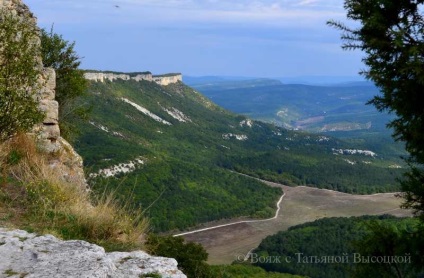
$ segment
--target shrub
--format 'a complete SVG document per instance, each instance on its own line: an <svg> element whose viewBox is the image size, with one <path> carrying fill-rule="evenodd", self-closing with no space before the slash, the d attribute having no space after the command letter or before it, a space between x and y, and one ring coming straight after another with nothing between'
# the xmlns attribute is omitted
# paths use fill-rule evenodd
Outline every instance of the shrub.
<svg viewBox="0 0 424 278"><path fill-rule="evenodd" d="M42 233L49 232L65 239L82 239L105 246L108 250L136 249L141 248L144 235L148 226L147 221L142 212L126 204L120 203L113 193L96 196L88 190L65 181L61 175L49 165L47 156L39 153L32 138L24 134L19 134L0 146L0 163L4 184L0 189L0 204L16 214L13 222L20 227ZM13 164L8 164L9 157L15 153L20 154Z"/></svg>
<svg viewBox="0 0 424 278"><path fill-rule="evenodd" d="M26 131L30 129L44 118L42 112L38 109L38 105L33 93L41 87L38 80L41 73L41 68L38 59L40 56L40 50L39 46L36 42L37 30L35 24L28 18L15 15L10 11L6 9L0 9L0 115L0 141L4 141L18 131Z"/></svg>
<svg viewBox="0 0 424 278"><path fill-rule="evenodd" d="M87 91L88 83L84 76L84 72L79 69L81 59L74 50L75 42L70 42L66 40L60 35L55 33L52 26L49 32L43 28L41 31L41 48L42 58L44 66L53 68L56 72L56 99L59 104L59 117L61 120L61 136L71 142L78 135L80 131L78 127L81 120L87 120L91 109L83 99Z"/></svg>
<svg viewBox="0 0 424 278"><path fill-rule="evenodd" d="M204 248L200 244L191 242L185 243L183 238L169 236L163 237L151 234L147 237L146 246L151 254L159 256L171 257L176 259L181 270L190 278L205 278L214 277L211 273L210 267L206 262L208 255Z"/></svg>

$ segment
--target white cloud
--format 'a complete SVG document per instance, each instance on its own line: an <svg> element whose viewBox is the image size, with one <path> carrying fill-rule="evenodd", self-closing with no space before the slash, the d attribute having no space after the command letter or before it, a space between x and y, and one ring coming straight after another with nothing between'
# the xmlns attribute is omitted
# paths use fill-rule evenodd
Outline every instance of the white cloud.
<svg viewBox="0 0 424 278"><path fill-rule="evenodd" d="M49 27L54 22L56 32L63 34L65 39L77 41L77 51L84 57L83 64L84 68L109 69L127 71L150 70L154 72L180 71L196 75L201 74L275 76L283 74L296 75L308 75L327 72L339 74L340 67L346 67L345 71L355 72L360 59L355 56L354 69L350 69L353 59L351 54L341 53L339 33L324 24L328 19L344 20L343 0L153 0L25 0L37 17L41 27ZM342 57L348 57L345 63L341 62Z"/></svg>
<svg viewBox="0 0 424 278"><path fill-rule="evenodd" d="M97 0L86 1L78 0L46 1L41 3L36 0L27 0L29 6L37 6L37 14L41 14L40 21L60 22L64 21L77 23L85 21L92 23L100 22L111 23L144 23L148 25L159 25L172 23L173 25L197 23L206 24L220 23L243 24L254 24L258 26L302 26L313 25L333 18L338 19L344 16L341 0L242 0L231 1L215 0Z"/></svg>
<svg viewBox="0 0 424 278"><path fill-rule="evenodd" d="M315 4L319 1L315 0L302 0L304 1L300 1L300 2L296 4L300 6L305 6L313 4Z"/></svg>

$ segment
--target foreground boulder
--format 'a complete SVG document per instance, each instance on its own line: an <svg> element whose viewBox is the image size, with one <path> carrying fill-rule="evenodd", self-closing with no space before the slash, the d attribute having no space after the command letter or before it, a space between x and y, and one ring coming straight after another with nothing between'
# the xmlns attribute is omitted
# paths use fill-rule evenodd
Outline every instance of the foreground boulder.
<svg viewBox="0 0 424 278"><path fill-rule="evenodd" d="M139 277L158 277L187 278L177 267L177 263L175 259L159 257L153 257L142 251L126 252L116 252L106 253L102 247L79 240L75 240L63 241L51 235L40 236L20 230L8 230L0 228L0 277L40 277L69 278L76 277L80 278L109 277L120 277L124 278Z"/></svg>

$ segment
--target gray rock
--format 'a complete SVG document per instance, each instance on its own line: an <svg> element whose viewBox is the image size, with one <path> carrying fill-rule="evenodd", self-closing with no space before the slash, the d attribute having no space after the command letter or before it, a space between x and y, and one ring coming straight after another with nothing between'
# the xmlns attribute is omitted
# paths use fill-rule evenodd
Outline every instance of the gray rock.
<svg viewBox="0 0 424 278"><path fill-rule="evenodd" d="M56 87L56 74L54 69L52 68L44 68L44 74L46 82L45 87L49 89L54 91ZM54 97L53 98L54 100Z"/></svg>
<svg viewBox="0 0 424 278"><path fill-rule="evenodd" d="M58 113L59 105L57 101L53 100L42 99L44 100L40 100L39 105L40 110L44 112L46 116L44 120L43 121L44 124L58 124Z"/></svg>
<svg viewBox="0 0 424 278"><path fill-rule="evenodd" d="M8 230L0 228L0 277L23 277L30 278L34 277L65 278L88 278L103 277L107 278L114 277L120 278L145 277L149 274L158 274L162 277L179 278L187 278L177 267L177 263L175 259L151 256L143 251L106 253L102 247L83 241L78 240L62 241L51 235L39 236L20 230Z"/></svg>
<svg viewBox="0 0 424 278"><path fill-rule="evenodd" d="M51 158L49 162L51 168L55 170L58 175L65 181L79 187L84 188L88 188L88 187L83 168L83 161L82 157L78 154L68 142L61 137L59 137L56 143L58 146L57 150L56 155ZM49 142L48 146L53 146L53 144Z"/></svg>
<svg viewBox="0 0 424 278"><path fill-rule="evenodd" d="M177 73L173 74L159 75L153 75L150 73L142 74L138 74L135 76L131 76L128 74L103 73L103 72L86 72L84 75L86 79L98 82L113 81L120 79L123 80L132 80L139 81L144 80L156 82L157 84L165 86L171 84L177 83L182 80L182 74Z"/></svg>
<svg viewBox="0 0 424 278"><path fill-rule="evenodd" d="M49 100L54 100L55 98L56 78L56 74L54 69L50 68L44 68L43 70L43 74L44 75L40 76L39 83L41 87L39 92L37 92L37 95L38 99Z"/></svg>

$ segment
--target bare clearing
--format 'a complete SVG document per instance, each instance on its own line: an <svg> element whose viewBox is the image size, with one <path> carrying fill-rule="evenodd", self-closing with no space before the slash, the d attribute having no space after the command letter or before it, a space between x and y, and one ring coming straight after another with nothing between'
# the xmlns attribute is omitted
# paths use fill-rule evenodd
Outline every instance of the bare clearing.
<svg viewBox="0 0 424 278"><path fill-rule="evenodd" d="M209 254L209 263L214 264L228 264L240 257L245 255L253 248L257 247L262 239L279 231L288 229L291 226L312 221L325 217L342 217L368 215L391 214L397 216L410 216L412 212L399 209L401 199L395 197L395 193L389 193L369 195L353 195L329 190L306 187L290 187L268 182L266 183L272 186L278 186L283 188L285 195L277 218L268 221L241 223L236 224L190 234L184 235L185 240L201 243L205 247ZM229 220L227 223L234 222Z"/></svg>

